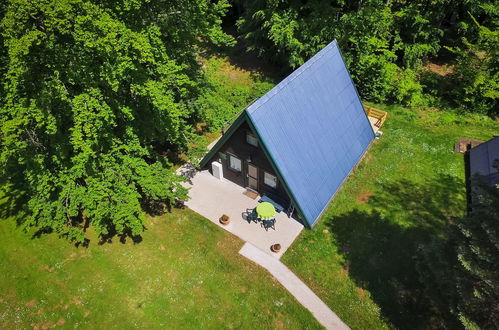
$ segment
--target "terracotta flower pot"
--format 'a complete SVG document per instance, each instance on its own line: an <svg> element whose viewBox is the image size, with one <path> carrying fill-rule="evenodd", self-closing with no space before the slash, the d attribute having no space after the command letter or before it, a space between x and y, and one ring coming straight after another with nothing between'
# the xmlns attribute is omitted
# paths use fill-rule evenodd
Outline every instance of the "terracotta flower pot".
<svg viewBox="0 0 499 330"><path fill-rule="evenodd" d="M230 219L229 216L224 214L224 215L221 216L219 220L222 225L228 225L230 223Z"/></svg>
<svg viewBox="0 0 499 330"><path fill-rule="evenodd" d="M281 245L278 243L271 245L271 251L275 253L281 252L280 251L281 249Z"/></svg>

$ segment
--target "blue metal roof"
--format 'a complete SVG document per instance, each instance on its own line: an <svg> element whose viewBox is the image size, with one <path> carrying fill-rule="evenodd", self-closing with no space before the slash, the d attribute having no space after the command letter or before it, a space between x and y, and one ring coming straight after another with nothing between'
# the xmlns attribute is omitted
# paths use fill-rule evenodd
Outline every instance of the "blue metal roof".
<svg viewBox="0 0 499 330"><path fill-rule="evenodd" d="M333 41L262 97L248 107L246 112L268 153L294 200L309 226L315 223L350 172L368 148L375 136L337 45L336 41Z"/></svg>
<svg viewBox="0 0 499 330"><path fill-rule="evenodd" d="M469 153L470 159L470 169L471 175L479 174L485 177L486 183L492 186L499 183L499 170L494 168L494 162L495 160L499 161L499 135L490 140L475 147L471 149Z"/></svg>

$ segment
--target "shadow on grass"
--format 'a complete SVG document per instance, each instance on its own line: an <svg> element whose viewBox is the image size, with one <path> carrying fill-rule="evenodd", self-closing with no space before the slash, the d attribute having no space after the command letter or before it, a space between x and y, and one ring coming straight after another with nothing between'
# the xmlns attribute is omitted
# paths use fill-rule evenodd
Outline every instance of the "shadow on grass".
<svg viewBox="0 0 499 330"><path fill-rule="evenodd" d="M278 83L291 73L293 70L286 66L277 64L262 58L254 51L249 50L244 40L238 35L237 31L230 29L224 32L228 33L234 37L236 41L235 45L231 47L224 47L208 46L204 51L204 55L209 57L214 56L223 58L227 58L230 64L241 70L248 71L253 78L262 76L271 81Z"/></svg>
<svg viewBox="0 0 499 330"><path fill-rule="evenodd" d="M130 239L134 244L138 244L142 242L143 239L141 235L133 235L130 230L124 231L126 232L122 234L118 234L113 228L112 230L110 230L108 234L103 235L99 236L99 238L98 245L111 244L115 241L116 237L118 239L121 244L126 244L127 240ZM144 228L144 231L148 229Z"/></svg>
<svg viewBox="0 0 499 330"><path fill-rule="evenodd" d="M0 190L0 219L8 219L12 217L19 223L19 219L21 219L24 214L25 210L25 206L28 200L25 194L23 194L21 190L15 190L14 188L10 187L5 188L5 183L0 183L4 185L3 189Z"/></svg>
<svg viewBox="0 0 499 330"><path fill-rule="evenodd" d="M429 298L425 294L417 272L416 261L418 246L444 234L444 228L453 216L461 214L465 208L465 187L462 181L450 176L441 175L434 179L419 183L403 180L396 182L382 183L366 205L368 210L355 210L330 218L327 224L332 230L347 262L345 266L358 285L369 290L374 300L380 307L384 315L397 328L430 328L441 323L430 309Z"/></svg>

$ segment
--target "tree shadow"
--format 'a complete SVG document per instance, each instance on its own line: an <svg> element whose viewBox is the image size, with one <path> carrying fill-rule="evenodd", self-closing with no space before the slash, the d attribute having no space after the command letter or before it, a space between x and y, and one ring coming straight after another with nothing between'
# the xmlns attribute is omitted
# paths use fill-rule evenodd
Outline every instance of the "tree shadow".
<svg viewBox="0 0 499 330"><path fill-rule="evenodd" d="M285 65L279 65L261 57L255 51L249 50L245 41L235 29L226 27L225 32L233 36L236 42L235 46L227 47L217 47L213 45L208 45L203 50L203 55L208 56L227 57L229 63L239 69L250 72L250 74L253 78L257 76L260 77L264 77L275 83L279 82L289 75L293 70Z"/></svg>
<svg viewBox="0 0 499 330"><path fill-rule="evenodd" d="M25 206L28 200L25 194L20 190L15 189L12 187L0 190L0 219L7 219L13 217L19 225L19 221L25 213Z"/></svg>
<svg viewBox="0 0 499 330"><path fill-rule="evenodd" d="M126 243L130 238L132 240L133 244L137 244L141 243L143 239L141 235L133 235L130 229L128 229L123 233L119 234L114 228L108 231L108 233L104 235L100 235L99 238L98 245L111 244L113 243L115 238L119 238L118 239L121 244L126 244ZM146 226L143 231L147 230Z"/></svg>
<svg viewBox="0 0 499 330"><path fill-rule="evenodd" d="M435 311L431 309L431 298L426 295L417 270L417 252L420 245L444 235L446 224L452 220L452 216L460 214L465 210L465 184L455 177L440 175L435 179L428 179L421 183L417 183L406 180L395 182L382 183L363 210L355 209L328 219L327 224L335 235L342 253L347 261L345 268L358 285L369 290L373 299L380 307L384 316L397 328L433 328L442 324L442 318L445 318L444 324L450 322L448 315L435 315Z"/></svg>
<svg viewBox="0 0 499 330"><path fill-rule="evenodd" d="M197 169L194 164L190 163L186 163L179 169L178 174L186 179L191 185L193 184L192 180L196 174L197 173Z"/></svg>
<svg viewBox="0 0 499 330"><path fill-rule="evenodd" d="M48 234L53 233L53 229L49 227L43 227L36 230L31 237L31 239L36 239L40 238L44 235Z"/></svg>

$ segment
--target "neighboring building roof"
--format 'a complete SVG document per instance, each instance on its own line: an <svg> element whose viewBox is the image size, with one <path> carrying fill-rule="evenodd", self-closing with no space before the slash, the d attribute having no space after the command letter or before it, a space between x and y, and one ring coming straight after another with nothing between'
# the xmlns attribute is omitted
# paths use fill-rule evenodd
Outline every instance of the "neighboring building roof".
<svg viewBox="0 0 499 330"><path fill-rule="evenodd" d="M230 135L236 125L240 125L243 120L247 120L258 136L264 150L299 212L304 217L305 225L313 226L348 175L359 161L375 137L374 133L349 74L336 42L333 41L277 85L265 95L247 107L234 123L227 133L227 137L221 139L201 163L202 167Z"/></svg>
<svg viewBox="0 0 499 330"><path fill-rule="evenodd" d="M481 174L485 179L487 184L492 186L498 184L499 184L499 169L494 168L494 162L496 159L499 164L499 136L498 136L473 148L469 150L470 170L470 175Z"/></svg>

